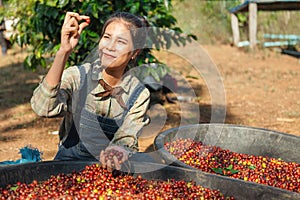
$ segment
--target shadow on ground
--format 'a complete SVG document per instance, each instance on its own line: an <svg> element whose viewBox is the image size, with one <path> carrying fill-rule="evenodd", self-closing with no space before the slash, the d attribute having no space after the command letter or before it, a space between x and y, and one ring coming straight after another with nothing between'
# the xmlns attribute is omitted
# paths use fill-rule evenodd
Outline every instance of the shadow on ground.
<svg viewBox="0 0 300 200"><path fill-rule="evenodd" d="M0 79L1 83L0 88L0 109L2 114L6 110L17 106L29 102L32 95L33 89L37 86L39 79L39 75L35 72L29 71L24 69L22 63L13 63L15 64L8 65L0 68Z"/></svg>
<svg viewBox="0 0 300 200"><path fill-rule="evenodd" d="M155 138L158 134L171 128L192 124L207 123L230 123L237 120L236 117L226 110L226 106L213 106L210 104L204 103L201 101L201 97L208 96L205 87L200 84L193 83L192 86L195 93L196 97L200 97L199 99L197 98L192 101L181 101L175 98L178 94L167 92L166 94L163 90L155 91L151 91L151 97L150 108L148 112L148 116L150 117L151 121L149 125L145 127L143 132L140 137L142 141L148 141L144 143L149 146L143 146L143 151L147 152L151 152L155 151L153 143ZM182 92L185 91L186 86L180 88ZM168 100L172 97L173 101Z"/></svg>

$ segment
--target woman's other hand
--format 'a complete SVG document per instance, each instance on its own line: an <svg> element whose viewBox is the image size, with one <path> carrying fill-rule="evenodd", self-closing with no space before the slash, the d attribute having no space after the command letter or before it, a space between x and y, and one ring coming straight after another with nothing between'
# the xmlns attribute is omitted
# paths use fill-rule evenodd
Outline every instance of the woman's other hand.
<svg viewBox="0 0 300 200"><path fill-rule="evenodd" d="M129 154L129 152L120 146L110 146L106 148L105 151L101 151L100 156L100 161L103 167L106 167L109 171L113 171L111 170L114 169L120 170L121 168L122 163L123 163L128 160Z"/></svg>
<svg viewBox="0 0 300 200"><path fill-rule="evenodd" d="M90 17L83 15L79 15L78 13L72 12L67 12L64 21L61 32L61 45L60 49L66 52L67 53L71 53L71 52L75 47L78 43L81 34L84 28L88 26L90 21Z"/></svg>

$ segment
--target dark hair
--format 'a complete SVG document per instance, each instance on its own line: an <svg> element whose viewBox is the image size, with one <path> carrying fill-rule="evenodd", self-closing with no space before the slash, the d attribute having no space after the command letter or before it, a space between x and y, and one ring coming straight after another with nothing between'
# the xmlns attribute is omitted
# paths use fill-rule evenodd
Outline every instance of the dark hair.
<svg viewBox="0 0 300 200"><path fill-rule="evenodd" d="M137 16L127 12L116 12L110 16L104 24L102 29L101 38L105 32L106 29L109 24L117 20L119 20L123 21L127 24L130 31L133 42L134 48L134 50L143 49L145 45L147 36L147 31L146 29L149 25L145 18L141 16Z"/></svg>

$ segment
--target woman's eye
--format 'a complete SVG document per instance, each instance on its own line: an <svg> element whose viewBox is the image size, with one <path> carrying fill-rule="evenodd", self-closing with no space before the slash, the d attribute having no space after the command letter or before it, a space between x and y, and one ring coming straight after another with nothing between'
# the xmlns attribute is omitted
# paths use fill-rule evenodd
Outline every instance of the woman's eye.
<svg viewBox="0 0 300 200"><path fill-rule="evenodd" d="M126 45L128 43L126 41L122 40L118 40L118 43Z"/></svg>

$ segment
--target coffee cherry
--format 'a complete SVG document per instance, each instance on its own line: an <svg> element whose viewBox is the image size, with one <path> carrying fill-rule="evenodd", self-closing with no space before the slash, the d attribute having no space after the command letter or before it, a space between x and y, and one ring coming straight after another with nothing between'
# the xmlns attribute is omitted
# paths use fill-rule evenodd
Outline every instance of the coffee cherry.
<svg viewBox="0 0 300 200"><path fill-rule="evenodd" d="M86 18L85 20L89 25L91 21L90 22L90 18Z"/></svg>
<svg viewBox="0 0 300 200"><path fill-rule="evenodd" d="M164 147L168 152L174 156L180 161L190 166L201 170L202 171L210 173L216 173L230 177L267 185L300 193L300 164L293 162L286 162L280 159L236 153L222 148L210 145L206 145L199 141L195 141L191 139L184 139L180 138L171 142L165 143Z"/></svg>
<svg viewBox="0 0 300 200"><path fill-rule="evenodd" d="M111 163L113 168L114 166L114 157L116 157L120 164L121 164L121 163L123 156L123 152L115 150L116 149L108 149L110 150L106 150L104 153L106 163L109 160Z"/></svg>
<svg viewBox="0 0 300 200"><path fill-rule="evenodd" d="M13 185L9 185L5 188L0 188L0 199L50 199L116 199L142 199L146 200L167 199L173 200L174 199L216 199L220 200L227 199L234 199L234 197L224 197L224 195L217 190L213 190L200 186L193 182L188 182L181 180L170 179L166 181L158 180L150 180L144 179L140 174L136 177L127 174L122 176L114 177L108 170L97 164L87 166L83 171L67 174L59 174L51 177L45 181L40 182L34 181L29 184L20 183Z"/></svg>

